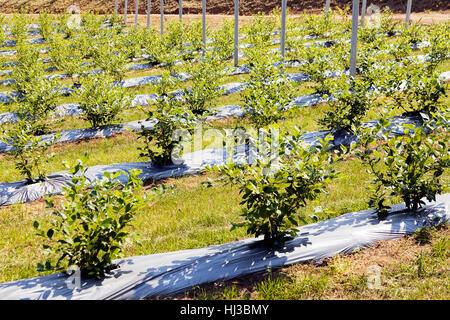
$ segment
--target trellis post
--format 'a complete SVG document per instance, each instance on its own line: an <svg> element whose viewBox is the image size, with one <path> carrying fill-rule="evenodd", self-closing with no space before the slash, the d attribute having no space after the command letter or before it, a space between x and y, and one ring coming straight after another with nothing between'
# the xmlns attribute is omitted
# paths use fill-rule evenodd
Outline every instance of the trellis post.
<svg viewBox="0 0 450 320"><path fill-rule="evenodd" d="M135 27L137 30L138 26L138 14L139 4L139 0L136 0L135 3Z"/></svg>
<svg viewBox="0 0 450 320"><path fill-rule="evenodd" d="M239 39L239 0L235 0L234 3L235 3L234 10L234 66L238 68L238 61L239 45L238 47Z"/></svg>
<svg viewBox="0 0 450 320"><path fill-rule="evenodd" d="M406 17L405 22L406 28L408 28L410 21L410 17L412 5L412 0L408 0L407 3Z"/></svg>
<svg viewBox="0 0 450 320"><path fill-rule="evenodd" d="M151 0L147 0L147 28L150 28L150 22L151 6Z"/></svg>
<svg viewBox="0 0 450 320"><path fill-rule="evenodd" d="M325 14L328 15L330 7L330 0L326 0L325 10Z"/></svg>
<svg viewBox="0 0 450 320"><path fill-rule="evenodd" d="M355 77L356 75L356 71L357 49L357 42L358 28L359 6L359 1L361 0L353 0L352 13L352 29L351 42L350 63L350 76Z"/></svg>
<svg viewBox="0 0 450 320"><path fill-rule="evenodd" d="M205 53L206 49L206 0L202 0L202 31L203 49L203 53Z"/></svg>
<svg viewBox="0 0 450 320"><path fill-rule="evenodd" d="M367 0L362 0L361 18L360 26L363 27L364 25L364 21L366 12Z"/></svg>
<svg viewBox="0 0 450 320"><path fill-rule="evenodd" d="M127 22L127 14L128 0L125 0L124 9L124 23L126 26Z"/></svg>
<svg viewBox="0 0 450 320"><path fill-rule="evenodd" d="M282 0L282 4L281 21L281 49L282 61L284 64L285 56L285 49L286 29L286 12L287 0Z"/></svg>
<svg viewBox="0 0 450 320"><path fill-rule="evenodd" d="M160 34L163 35L164 31L164 0L161 0L160 3L160 13L161 19Z"/></svg>

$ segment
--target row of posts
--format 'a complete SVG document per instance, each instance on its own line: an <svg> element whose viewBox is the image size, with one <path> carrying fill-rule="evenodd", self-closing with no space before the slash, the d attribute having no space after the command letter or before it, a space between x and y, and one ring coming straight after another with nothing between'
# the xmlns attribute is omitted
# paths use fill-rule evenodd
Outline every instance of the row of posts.
<svg viewBox="0 0 450 320"><path fill-rule="evenodd" d="M352 31L351 42L350 65L350 75L355 76L356 72L357 42L358 26L359 10L360 0L353 0L352 11ZM234 64L236 68L238 65L238 38L239 28L238 24L239 14L239 0L234 0L234 11L235 15L234 34ZM281 0L281 34L281 53L283 61L285 56L286 22L286 12L287 0ZM202 0L202 36L203 44L206 48L206 0ZM161 27L160 28L161 36L164 32L164 0L160 0ZM409 25L412 4L412 0L407 0L406 18L405 21L407 27ZM362 4L360 21L360 25L363 26L367 5L367 0L362 0ZM150 22L151 0L147 0L147 28L150 28ZM139 0L135 0L135 23L136 29L138 24L138 16ZM125 0L124 9L124 23L127 24L127 16L128 0ZM179 18L182 22L182 0L179 0ZM326 0L325 7L325 13L328 14L330 7L330 0ZM115 0L115 14L118 15L118 0Z"/></svg>

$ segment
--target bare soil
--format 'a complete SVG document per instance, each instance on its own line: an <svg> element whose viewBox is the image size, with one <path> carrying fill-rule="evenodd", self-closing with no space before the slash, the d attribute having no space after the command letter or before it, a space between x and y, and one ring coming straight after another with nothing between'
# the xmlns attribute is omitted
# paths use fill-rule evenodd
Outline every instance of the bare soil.
<svg viewBox="0 0 450 320"><path fill-rule="evenodd" d="M0 12L7 13L17 12L21 8L26 13L37 13L41 12L58 13L65 12L70 5L78 5L84 11L92 11L103 14L114 12L114 0L0 0ZM281 0L250 0L244 1L240 0L240 15L251 15L260 12L270 13L274 8L281 6ZM291 13L300 13L304 11L313 12L318 12L325 6L325 0L288 0L287 5ZM446 0L423 0L419 1L413 1L412 12L436 11L440 11L444 12L450 10L450 1ZM215 15L229 15L234 13L234 0L207 0L207 13ZM381 7L388 6L394 13L404 13L406 10L406 0L369 0L367 5L373 4ZM183 12L186 14L197 14L201 13L201 0L183 0ZM174 14L178 13L178 0L165 0L165 12L169 14ZM331 0L331 8L336 7L343 8L351 6L352 0ZM139 14L146 14L147 0L139 0ZM159 13L160 1L154 0L151 3L151 13ZM128 12L134 12L135 8L135 0L128 0ZM124 0L119 0L119 12L123 12Z"/></svg>

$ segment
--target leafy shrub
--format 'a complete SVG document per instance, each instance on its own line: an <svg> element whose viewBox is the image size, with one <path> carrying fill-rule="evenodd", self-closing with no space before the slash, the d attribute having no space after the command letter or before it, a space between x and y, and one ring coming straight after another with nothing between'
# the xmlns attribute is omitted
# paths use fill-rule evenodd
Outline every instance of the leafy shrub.
<svg viewBox="0 0 450 320"><path fill-rule="evenodd" d="M351 77L343 77L336 80L332 86L331 92L331 96L337 99L330 103L332 111L326 111L324 117L318 120L319 124L320 124L331 130L340 130L351 131L352 126L358 126L371 105L371 94L368 90L368 83L362 79Z"/></svg>
<svg viewBox="0 0 450 320"><path fill-rule="evenodd" d="M379 216L384 216L387 212L388 207L384 203L388 196L397 196L402 198L408 210L416 210L424 204L423 197L430 201L435 201L436 195L442 193L442 186L440 178L446 168L450 167L450 153L448 141L448 114L443 121L441 116L431 119L423 113L424 124L416 127L412 124L404 124L404 135L396 135L389 127L390 123L384 116L375 127L362 129L360 133L360 141L355 153L368 168L368 172L373 176L372 182L375 191L372 196L369 205L377 210ZM382 139L386 143L378 143L377 139Z"/></svg>
<svg viewBox="0 0 450 320"><path fill-rule="evenodd" d="M23 42L24 42L27 36L27 30L28 32L27 24L27 20L25 15L19 14L15 14L12 19L12 23L11 30L13 36L17 41L18 43Z"/></svg>
<svg viewBox="0 0 450 320"><path fill-rule="evenodd" d="M302 46L299 56L302 62L302 63L299 67L299 71L306 73L314 84L313 83L314 90L318 93L329 93L329 88L327 80L330 76L332 72L336 70L336 65L337 65L331 56L330 50L317 47L313 45L309 47Z"/></svg>
<svg viewBox="0 0 450 320"><path fill-rule="evenodd" d="M399 22L393 19L393 13L390 9L389 7L384 7L380 18L379 31L389 36L393 36L395 34L395 30L398 26Z"/></svg>
<svg viewBox="0 0 450 320"><path fill-rule="evenodd" d="M427 66L430 72L435 70L438 65L442 62L449 58L450 54L450 45L448 40L450 36L450 24L438 24L431 26L431 30L429 30L427 39L431 45L423 49L425 54Z"/></svg>
<svg viewBox="0 0 450 320"><path fill-rule="evenodd" d="M239 227L247 227L247 233L257 236L263 235L265 240L272 244L284 243L286 236L295 236L298 230L294 228L299 224L300 218L297 213L298 208L305 206L307 202L316 199L320 193L326 192L326 185L338 175L330 165L331 159L326 150L331 137L329 136L316 148L305 147L300 140L301 135L298 129L294 135L290 137L280 132L278 126L273 126L259 131L268 139L258 145L258 151L254 156L254 161L249 164L241 165L230 163L219 168L215 166L212 170L222 173L224 182L238 186L242 199L241 203L244 207L241 215L245 220L239 223L233 223L232 229Z"/></svg>
<svg viewBox="0 0 450 320"><path fill-rule="evenodd" d="M229 19L225 19L218 28L212 31L211 38L212 44L211 42L213 52L218 55L219 59L225 60L231 57L234 53L234 24L233 20Z"/></svg>
<svg viewBox="0 0 450 320"><path fill-rule="evenodd" d="M97 43L96 49L92 52L93 64L103 70L106 75L111 76L115 80L122 80L127 70L128 57L136 55L136 53L129 50L132 46L127 46L127 39L117 36L113 38L107 38L99 40ZM112 51L111 48L115 48Z"/></svg>
<svg viewBox="0 0 450 320"><path fill-rule="evenodd" d="M393 57L395 61L400 62L401 62L406 58L412 55L412 51L411 46L407 39L405 38L400 38L389 46L389 54Z"/></svg>
<svg viewBox="0 0 450 320"><path fill-rule="evenodd" d="M134 170L128 173L122 172L111 173L105 172L102 179L91 183L85 176L85 169L80 161L72 171L73 177L68 186L63 188L64 199L60 207L56 205L52 198L47 199L47 204L55 218L52 222L52 226L46 231L42 230L38 221L33 222L38 235L47 239L47 244L42 245L46 252L58 255L58 261L54 264L48 259L44 265L38 263L38 270L65 270L64 263L68 267L75 266L81 269L81 275L100 278L115 267L112 263L112 259L119 256L122 251L121 246L126 242L129 235L129 227L138 210L144 202L145 198L142 193L141 182L138 177L140 171ZM118 178L122 173L127 179L127 183L120 182Z"/></svg>
<svg viewBox="0 0 450 320"><path fill-rule="evenodd" d="M35 136L34 133L36 130L34 127L34 123L30 122L25 119L21 120L8 128L2 128L2 135L1 140L12 148L12 149L6 153L13 158L15 162L15 167L19 172L26 179L29 184L45 180L46 174L45 164L53 157L53 154L48 155L47 151L49 147L58 138L57 134L53 139L45 140L41 137Z"/></svg>
<svg viewBox="0 0 450 320"><path fill-rule="evenodd" d="M175 48L181 51L183 48L182 42L183 38L183 24L181 21L177 20L173 20L168 23L167 22L165 33L163 34L164 42L165 46L167 50L171 50Z"/></svg>
<svg viewBox="0 0 450 320"><path fill-rule="evenodd" d="M59 28L59 32L66 35L66 38L70 39L74 37L77 33L77 29L70 26L69 19L71 15L67 14L69 13L66 13L58 15L59 19L58 20Z"/></svg>
<svg viewBox="0 0 450 320"><path fill-rule="evenodd" d="M198 19L191 22L184 23L183 28L183 37L184 41L188 42L192 51L203 50L203 41L202 20ZM210 32L208 27L208 23L206 20L206 38L208 39L210 35ZM184 57L187 58L192 57L192 55Z"/></svg>
<svg viewBox="0 0 450 320"><path fill-rule="evenodd" d="M79 37L72 39L70 43L64 40L64 35L54 35L49 42L50 45L49 50L49 56L52 60L54 66L68 74L74 84L80 84L80 76L84 76L86 73L88 68L83 58L88 55L87 48L89 41L86 37L80 35Z"/></svg>
<svg viewBox="0 0 450 320"><path fill-rule="evenodd" d="M327 16L324 12L322 15L318 15L306 14L302 16L303 20L303 24L306 29L306 33L312 36L317 36L324 37L328 31L333 29L332 24L333 26L333 21L331 18L329 13Z"/></svg>
<svg viewBox="0 0 450 320"><path fill-rule="evenodd" d="M200 60L199 62L190 62L186 70L191 77L190 80L192 84L189 89L184 88L184 100L190 110L196 114L204 114L209 108L216 98L222 94L218 87L224 71L224 63L217 56L212 53L206 53Z"/></svg>
<svg viewBox="0 0 450 320"><path fill-rule="evenodd" d="M140 157L149 158L155 166L161 166L173 163L172 155L178 143L174 138L174 133L178 130L188 129L194 122L194 116L187 110L183 106L181 101L168 94L170 89L177 84L167 71L162 74L161 81L154 85L159 97L155 102L150 103L153 110L148 113L148 117L157 121L153 129L150 130L143 127L141 131L137 132L138 138L144 140L144 146L137 149L140 151Z"/></svg>
<svg viewBox="0 0 450 320"><path fill-rule="evenodd" d="M439 78L439 74L435 72L430 73L428 68L426 66L410 64L409 68L403 71L403 76L397 77L396 81L391 83L391 90L386 94L392 98L397 108L402 109L407 112L423 112L428 113L435 112L441 108L443 97L446 97L446 89L447 85Z"/></svg>
<svg viewBox="0 0 450 320"><path fill-rule="evenodd" d="M243 30L247 37L247 42L252 46L259 48L261 48L270 46L270 42L272 34L275 30L276 26L276 21L272 17L268 17L263 13L259 13L254 15L251 23L244 25Z"/></svg>
<svg viewBox="0 0 450 320"><path fill-rule="evenodd" d="M284 116L287 108L294 96L294 88L292 84L282 72L283 66L276 67L272 64L272 60L260 56L259 62L255 63L245 89L241 94L241 99L243 103L243 108L248 114L250 121L259 128L276 122Z"/></svg>
<svg viewBox="0 0 450 320"><path fill-rule="evenodd" d="M400 65L397 63L390 60L387 54L382 50L374 43L363 48L358 52L357 68L359 75L363 80L367 82L368 87L377 88L383 85L383 82L389 77L395 79L399 79L395 77L403 73L403 69L399 69ZM394 68L397 72L397 68L402 73L390 74L386 74L390 71L389 68ZM387 63L384 61L388 61Z"/></svg>
<svg viewBox="0 0 450 320"><path fill-rule="evenodd" d="M149 130L142 127L142 130L138 132L138 139L144 140L144 147L137 147L140 152L140 157L149 158L154 166L161 166L173 164L173 153L179 142L175 138L175 134L177 130L188 129L193 123L194 119L193 115L184 108L174 97L168 96L161 96L157 101L151 104L155 110L148 113L148 117L157 120L153 129Z"/></svg>
<svg viewBox="0 0 450 320"><path fill-rule="evenodd" d="M83 32L89 37L93 37L97 35L102 32L101 29L103 25L104 18L103 16L99 16L94 13L90 12L82 12L81 17L82 22L83 26Z"/></svg>
<svg viewBox="0 0 450 320"><path fill-rule="evenodd" d="M371 43L377 40L378 31L377 29L370 26L365 26L358 29L358 36L359 40L367 43Z"/></svg>
<svg viewBox="0 0 450 320"><path fill-rule="evenodd" d="M116 120L118 120L118 113L130 107L132 99L132 97L127 95L125 89L118 86L110 77L104 76L93 75L85 78L79 91L80 101L79 107L83 112L83 118L91 123L92 127L96 127L102 125L110 124Z"/></svg>
<svg viewBox="0 0 450 320"><path fill-rule="evenodd" d="M6 37L5 30L2 28L0 28L0 45L3 45L6 39ZM0 25L3 26L4 22L4 16L0 16ZM0 68L3 68L3 65L0 65ZM2 57L3 59L3 55L0 55Z"/></svg>
<svg viewBox="0 0 450 320"><path fill-rule="evenodd" d="M19 64L13 68L13 76L15 80L13 86L19 93L18 98L14 98L19 102L19 107L16 113L22 118L26 119L34 124L41 123L41 126L33 126L37 133L45 132L48 128L40 121L47 118L50 112L55 108L59 95L58 84L56 80L48 77L44 74L44 64L39 58L39 51L28 45L20 44L18 47L17 60Z"/></svg>
<svg viewBox="0 0 450 320"><path fill-rule="evenodd" d="M418 22L410 24L407 27L406 23L401 30L402 34L402 37L410 44L417 44L422 41L423 37L424 39L424 34L423 25L422 25L419 20Z"/></svg>
<svg viewBox="0 0 450 320"><path fill-rule="evenodd" d="M124 28L123 19L120 15L114 13L108 16L107 15L107 20L108 20L111 26L111 30L112 29L119 33L122 32L123 28Z"/></svg>
<svg viewBox="0 0 450 320"><path fill-rule="evenodd" d="M130 59L135 58L142 54L143 36L147 33L137 29L133 29L126 32L127 33L122 33L117 36L112 36L115 41L116 42L112 44L117 50L120 49L126 53L125 58ZM111 36L107 35L104 37L108 40Z"/></svg>
<svg viewBox="0 0 450 320"><path fill-rule="evenodd" d="M52 18L49 14L45 13L40 13L38 18L39 24L43 38L47 40L51 38L53 34L54 30L53 22Z"/></svg>
<svg viewBox="0 0 450 320"><path fill-rule="evenodd" d="M351 14L349 5L346 7L342 9L338 7L335 8L336 12L332 11L333 15L334 13L339 18L333 20L336 25L336 33L339 33L343 35L351 32L352 24L352 20L347 18L352 15Z"/></svg>
<svg viewBox="0 0 450 320"><path fill-rule="evenodd" d="M150 60L156 64L160 64L164 67L168 68L169 70L175 66L176 61L180 59L179 51L175 48L167 48L165 41L165 37L160 36L155 29L144 30L143 42L142 45L143 51L151 57Z"/></svg>

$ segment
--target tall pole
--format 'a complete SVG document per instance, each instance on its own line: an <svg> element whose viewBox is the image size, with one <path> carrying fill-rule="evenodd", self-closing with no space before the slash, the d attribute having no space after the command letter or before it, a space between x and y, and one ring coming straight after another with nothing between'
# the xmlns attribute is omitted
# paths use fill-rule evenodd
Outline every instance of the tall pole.
<svg viewBox="0 0 450 320"><path fill-rule="evenodd" d="M235 4L234 11L235 16L234 20L234 66L237 67L238 67L238 53L239 49L238 45L239 31L239 21L238 23L239 15L239 0L234 0Z"/></svg>
<svg viewBox="0 0 450 320"><path fill-rule="evenodd" d="M162 36L164 32L164 0L161 0L160 3L160 9L161 21L160 32Z"/></svg>
<svg viewBox="0 0 450 320"><path fill-rule="evenodd" d="M406 17L405 21L406 27L407 28L410 22L410 17L412 5L412 0L408 0L407 3Z"/></svg>
<svg viewBox="0 0 450 320"><path fill-rule="evenodd" d="M118 13L118 0L115 0L115 15L119 14Z"/></svg>
<svg viewBox="0 0 450 320"><path fill-rule="evenodd" d="M127 14L128 0L125 0L124 9L124 23L126 26L127 22Z"/></svg>
<svg viewBox="0 0 450 320"><path fill-rule="evenodd" d="M151 0L147 0L147 28L150 28L150 22L151 6Z"/></svg>
<svg viewBox="0 0 450 320"><path fill-rule="evenodd" d="M282 60L284 63L285 55L285 48L286 28L286 12L287 0L282 0L282 4L281 21L281 50Z"/></svg>
<svg viewBox="0 0 450 320"><path fill-rule="evenodd" d="M138 18L139 0L136 0L135 3L135 27L137 30L138 24Z"/></svg>
<svg viewBox="0 0 450 320"><path fill-rule="evenodd" d="M352 30L351 43L350 64L350 76L355 77L356 75L356 70L357 48L357 43L358 27L359 5L359 1L361 0L353 0L352 13Z"/></svg>
<svg viewBox="0 0 450 320"><path fill-rule="evenodd" d="M183 12L182 1L183 0L179 0L179 19L181 23L182 20Z"/></svg>
<svg viewBox="0 0 450 320"><path fill-rule="evenodd" d="M202 0L202 33L203 47L204 45L203 52L207 51L206 50L206 0Z"/></svg>
<svg viewBox="0 0 450 320"><path fill-rule="evenodd" d="M330 0L326 0L325 10L325 14L328 15L330 7Z"/></svg>
<svg viewBox="0 0 450 320"><path fill-rule="evenodd" d="M366 12L367 0L362 0L361 18L360 26L363 27L364 25L364 20Z"/></svg>

